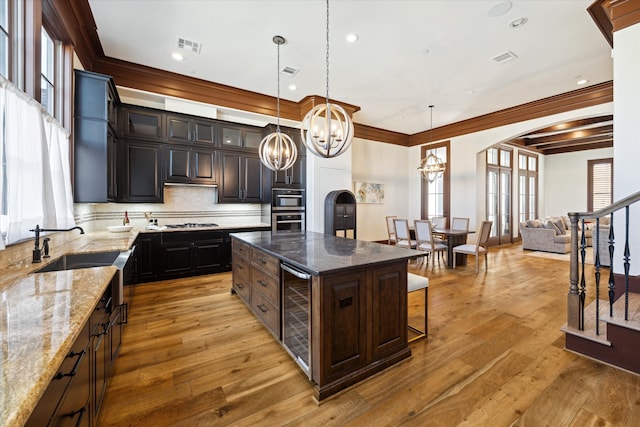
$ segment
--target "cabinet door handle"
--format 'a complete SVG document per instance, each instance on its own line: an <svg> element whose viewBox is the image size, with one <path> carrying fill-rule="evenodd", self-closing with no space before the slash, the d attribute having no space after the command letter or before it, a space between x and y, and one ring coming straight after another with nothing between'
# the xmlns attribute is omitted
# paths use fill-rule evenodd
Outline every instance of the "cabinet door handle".
<svg viewBox="0 0 640 427"><path fill-rule="evenodd" d="M261 312L266 313L268 312L268 310L263 304L259 304L256 306Z"/></svg>
<svg viewBox="0 0 640 427"><path fill-rule="evenodd" d="M76 416L78 414L80 414L76 423L76 427L78 427L82 426L82 422L84 417L87 412L86 406L85 406L80 409L72 412L67 415L68 417L72 418Z"/></svg>
<svg viewBox="0 0 640 427"><path fill-rule="evenodd" d="M56 379L60 379L64 377L72 377L76 375L78 367L80 363L84 357L86 353L86 350L82 350L82 351L78 353L74 352L70 352L67 357L73 357L78 356L78 357L72 369L69 373L64 373L60 372L53 378Z"/></svg>
<svg viewBox="0 0 640 427"><path fill-rule="evenodd" d="M240 283L236 283L235 286L240 289L244 289L244 285Z"/></svg>
<svg viewBox="0 0 640 427"><path fill-rule="evenodd" d="M264 287L267 287L267 283L266 283L261 280L257 280L257 283Z"/></svg>

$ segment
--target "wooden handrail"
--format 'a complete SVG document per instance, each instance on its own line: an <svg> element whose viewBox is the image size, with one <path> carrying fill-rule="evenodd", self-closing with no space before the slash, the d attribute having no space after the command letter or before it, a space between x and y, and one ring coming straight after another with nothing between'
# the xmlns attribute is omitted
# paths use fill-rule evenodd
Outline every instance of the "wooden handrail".
<svg viewBox="0 0 640 427"><path fill-rule="evenodd" d="M599 218L605 216L634 203L640 201L640 191L630 195L625 198L606 207L596 211L592 212L572 212L568 213L568 217L575 216L579 219L588 219Z"/></svg>

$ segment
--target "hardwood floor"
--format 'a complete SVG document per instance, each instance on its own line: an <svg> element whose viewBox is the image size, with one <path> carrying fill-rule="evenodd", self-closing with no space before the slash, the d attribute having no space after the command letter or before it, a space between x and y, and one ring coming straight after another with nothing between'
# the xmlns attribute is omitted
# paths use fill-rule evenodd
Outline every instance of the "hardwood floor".
<svg viewBox="0 0 640 427"><path fill-rule="evenodd" d="M231 273L136 285L122 347L103 406L100 426L330 425L365 426L421 425L436 426L628 426L640 424L640 377L564 351L564 337L559 328L565 323L569 262L524 256L520 244L489 250L489 271L476 274L472 256L469 265L452 270L436 264L435 269L410 267L410 271L430 277L428 338L411 343L412 357L318 405L313 401L311 385L292 359L235 295L230 295ZM409 299L411 323L421 323L422 292L414 292Z"/></svg>

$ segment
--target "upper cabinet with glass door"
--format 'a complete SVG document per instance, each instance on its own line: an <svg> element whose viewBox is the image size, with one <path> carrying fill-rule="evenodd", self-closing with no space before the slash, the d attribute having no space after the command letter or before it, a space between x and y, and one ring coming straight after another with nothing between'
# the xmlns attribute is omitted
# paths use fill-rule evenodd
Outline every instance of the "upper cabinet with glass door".
<svg viewBox="0 0 640 427"><path fill-rule="evenodd" d="M242 148L257 151L263 136L263 129L258 127L241 125L229 123L220 123L220 147L227 148Z"/></svg>

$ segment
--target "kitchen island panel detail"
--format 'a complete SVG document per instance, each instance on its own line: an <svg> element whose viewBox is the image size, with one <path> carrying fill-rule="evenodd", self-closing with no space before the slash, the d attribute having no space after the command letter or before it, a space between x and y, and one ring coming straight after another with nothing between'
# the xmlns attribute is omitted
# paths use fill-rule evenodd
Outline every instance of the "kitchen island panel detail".
<svg viewBox="0 0 640 427"><path fill-rule="evenodd" d="M314 383L316 400L322 400L410 356L411 351L407 343L407 260L421 255L418 251L310 232L295 234L273 234L269 232L232 233L233 247L245 251L245 245L251 246L251 309L272 333L275 324L285 325L274 334ZM247 302L237 284L246 284L242 270L246 257L238 250L233 251L233 290ZM277 307L271 307L261 282L267 276L277 280L277 295L284 301ZM288 269L298 269L301 275L310 277L308 284L293 280L291 286L284 278ZM282 262L282 275L273 275ZM310 286L309 297L300 289ZM305 334L305 321L309 330ZM275 317L272 308L278 309Z"/></svg>

